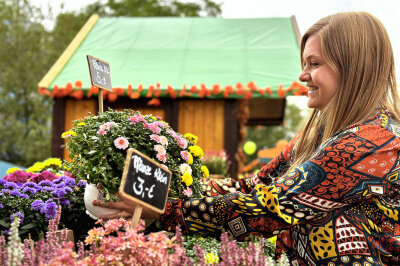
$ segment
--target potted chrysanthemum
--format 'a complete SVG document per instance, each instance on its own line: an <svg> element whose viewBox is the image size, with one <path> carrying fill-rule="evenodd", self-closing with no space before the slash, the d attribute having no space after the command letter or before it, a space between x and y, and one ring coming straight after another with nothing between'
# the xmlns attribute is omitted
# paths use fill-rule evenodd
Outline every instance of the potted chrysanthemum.
<svg viewBox="0 0 400 266"><path fill-rule="evenodd" d="M83 119L74 121L74 127L69 131L63 133L62 137L67 139L66 146L70 153L71 162L69 171L88 182L87 189L95 190L99 186L105 199L110 201L119 189L126 157L126 153L129 148L134 148L169 169L172 173L170 188L168 196L178 198L201 197L201 186L200 182L203 176L208 176L208 169L202 165L203 150L196 145L197 137L189 133L184 136L176 132L165 122L161 118L150 115L143 116L138 112L127 110L121 111L109 110L97 115L90 114Z"/></svg>

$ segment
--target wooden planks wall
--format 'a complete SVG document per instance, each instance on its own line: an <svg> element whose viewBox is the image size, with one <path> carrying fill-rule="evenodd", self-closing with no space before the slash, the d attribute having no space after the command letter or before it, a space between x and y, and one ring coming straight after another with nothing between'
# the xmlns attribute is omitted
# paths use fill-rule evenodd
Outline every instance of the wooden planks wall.
<svg viewBox="0 0 400 266"><path fill-rule="evenodd" d="M224 100L208 100L202 99L200 100L182 100L179 102L178 127L178 132L182 134L191 133L199 137L197 145L198 145L202 148L204 152L222 150L224 149L224 138L225 134L224 130L225 126L224 119L225 105Z"/></svg>
<svg viewBox="0 0 400 266"><path fill-rule="evenodd" d="M65 114L64 127L64 131L66 131L70 130L73 126L73 121L83 118L88 115L89 112L93 114L96 114L98 110L97 109L97 101L94 99L82 99L84 100L67 99L65 102ZM68 150L64 148L63 153L63 159L68 159L69 154Z"/></svg>

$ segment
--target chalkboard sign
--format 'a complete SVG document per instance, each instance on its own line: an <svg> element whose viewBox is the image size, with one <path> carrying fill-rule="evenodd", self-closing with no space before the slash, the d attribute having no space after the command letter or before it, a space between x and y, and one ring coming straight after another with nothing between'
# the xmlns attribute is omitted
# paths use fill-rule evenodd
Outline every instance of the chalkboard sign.
<svg viewBox="0 0 400 266"><path fill-rule="evenodd" d="M96 87L110 91L112 91L111 78L110 71L110 67L108 63L97 58L87 55L87 58L91 80L91 84Z"/></svg>
<svg viewBox="0 0 400 266"><path fill-rule="evenodd" d="M121 196L129 200L136 202L145 207L163 214L166 202L172 173L168 170L165 169L159 164L147 156L132 148L128 150L122 180L119 191Z"/></svg>

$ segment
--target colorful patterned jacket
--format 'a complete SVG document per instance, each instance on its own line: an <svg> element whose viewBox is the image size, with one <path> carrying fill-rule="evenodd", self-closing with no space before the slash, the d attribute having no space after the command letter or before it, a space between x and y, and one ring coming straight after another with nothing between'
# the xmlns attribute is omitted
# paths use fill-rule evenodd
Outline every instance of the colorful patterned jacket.
<svg viewBox="0 0 400 266"><path fill-rule="evenodd" d="M386 265L391 264L400 265L400 228L399 215L400 205L399 186L400 160L399 156L400 144L400 126L383 109L377 115L337 133L317 149L312 157L293 171L285 174L295 141L291 141L281 154L264 167L251 180L247 179L235 182L228 179L221 182L211 181L206 188L206 196L200 199L181 200L173 199L168 200L165 213L161 217L166 229L172 230L176 225L180 225L185 234L202 234L218 236L223 228L230 231L239 241L252 234L268 237L277 235L277 255L284 251L288 256L292 265Z"/></svg>

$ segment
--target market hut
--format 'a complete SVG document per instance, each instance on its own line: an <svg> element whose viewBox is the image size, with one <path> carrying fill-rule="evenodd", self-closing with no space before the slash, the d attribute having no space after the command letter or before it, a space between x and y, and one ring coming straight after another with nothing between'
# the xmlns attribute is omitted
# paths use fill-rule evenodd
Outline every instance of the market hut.
<svg viewBox="0 0 400 266"><path fill-rule="evenodd" d="M176 130L181 133L191 132L199 137L199 144L205 151L225 150L231 158L235 158L241 137L240 128L245 124L278 124L282 122L285 104L285 95L303 95L308 90L296 81L300 71L299 48L299 33L295 18L224 19L220 18L145 18L109 17L101 18L94 14L87 22L57 61L39 83L39 92L54 98L52 137L52 156L66 159L67 155L61 134L71 128L73 121L92 113L98 113L98 96L99 90L91 85L86 55L90 55L108 62L111 68L112 92L103 91L104 108L137 110L144 114L151 114L161 116ZM237 169L234 159L229 172L234 176Z"/></svg>

